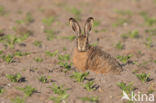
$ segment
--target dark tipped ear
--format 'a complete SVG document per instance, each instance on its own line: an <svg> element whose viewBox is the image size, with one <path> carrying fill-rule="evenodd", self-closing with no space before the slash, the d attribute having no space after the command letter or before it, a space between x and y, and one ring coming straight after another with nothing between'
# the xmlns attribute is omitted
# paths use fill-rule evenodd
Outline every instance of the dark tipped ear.
<svg viewBox="0 0 156 103"><path fill-rule="evenodd" d="M73 31L79 36L81 33L81 29L79 23L73 18L69 18L69 22L72 26Z"/></svg>
<svg viewBox="0 0 156 103"><path fill-rule="evenodd" d="M87 35L88 37L90 30L91 32L92 26L92 22L93 24L94 18L92 17L90 17L86 20L84 30L85 35Z"/></svg>

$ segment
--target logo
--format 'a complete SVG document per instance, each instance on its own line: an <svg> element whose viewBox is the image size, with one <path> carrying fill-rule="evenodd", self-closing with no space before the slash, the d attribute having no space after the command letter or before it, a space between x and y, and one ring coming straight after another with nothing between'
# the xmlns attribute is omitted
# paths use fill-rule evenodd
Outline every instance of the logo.
<svg viewBox="0 0 156 103"><path fill-rule="evenodd" d="M154 94L142 94L141 92L135 93L132 91L130 94L130 98L129 95L124 91L123 90L123 95L121 99L122 100L135 101L142 101L151 102L155 101Z"/></svg>

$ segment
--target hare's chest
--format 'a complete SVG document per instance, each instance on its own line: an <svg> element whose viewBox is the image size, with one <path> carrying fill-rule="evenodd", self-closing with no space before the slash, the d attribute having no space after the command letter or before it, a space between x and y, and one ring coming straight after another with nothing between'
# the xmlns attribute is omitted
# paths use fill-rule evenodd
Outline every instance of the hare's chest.
<svg viewBox="0 0 156 103"><path fill-rule="evenodd" d="M87 68L86 68L88 56L88 53L86 52L80 52L75 49L73 53L73 65L79 70L84 72L84 70L85 72Z"/></svg>

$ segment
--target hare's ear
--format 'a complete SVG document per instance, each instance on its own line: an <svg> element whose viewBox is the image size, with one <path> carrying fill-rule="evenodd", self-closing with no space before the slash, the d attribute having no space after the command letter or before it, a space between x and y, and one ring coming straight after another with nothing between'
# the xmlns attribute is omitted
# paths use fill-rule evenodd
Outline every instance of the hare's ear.
<svg viewBox="0 0 156 103"><path fill-rule="evenodd" d="M86 21L85 23L84 32L85 35L88 36L90 31L91 31L94 18L93 17L89 17Z"/></svg>
<svg viewBox="0 0 156 103"><path fill-rule="evenodd" d="M79 36L81 33L81 29L79 23L73 18L69 18L69 22L72 26L73 31Z"/></svg>

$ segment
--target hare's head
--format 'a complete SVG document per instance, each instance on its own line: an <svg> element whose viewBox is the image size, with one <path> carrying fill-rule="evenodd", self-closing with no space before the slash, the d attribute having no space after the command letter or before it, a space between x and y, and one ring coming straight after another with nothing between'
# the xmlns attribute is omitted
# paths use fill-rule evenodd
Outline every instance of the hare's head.
<svg viewBox="0 0 156 103"><path fill-rule="evenodd" d="M77 49L82 52L88 51L87 50L89 46L88 38L89 34L90 30L91 31L93 19L94 18L90 17L86 20L84 28L84 34L81 33L81 28L79 24L74 18L70 18L69 21L72 26L73 31L76 33L77 37Z"/></svg>

